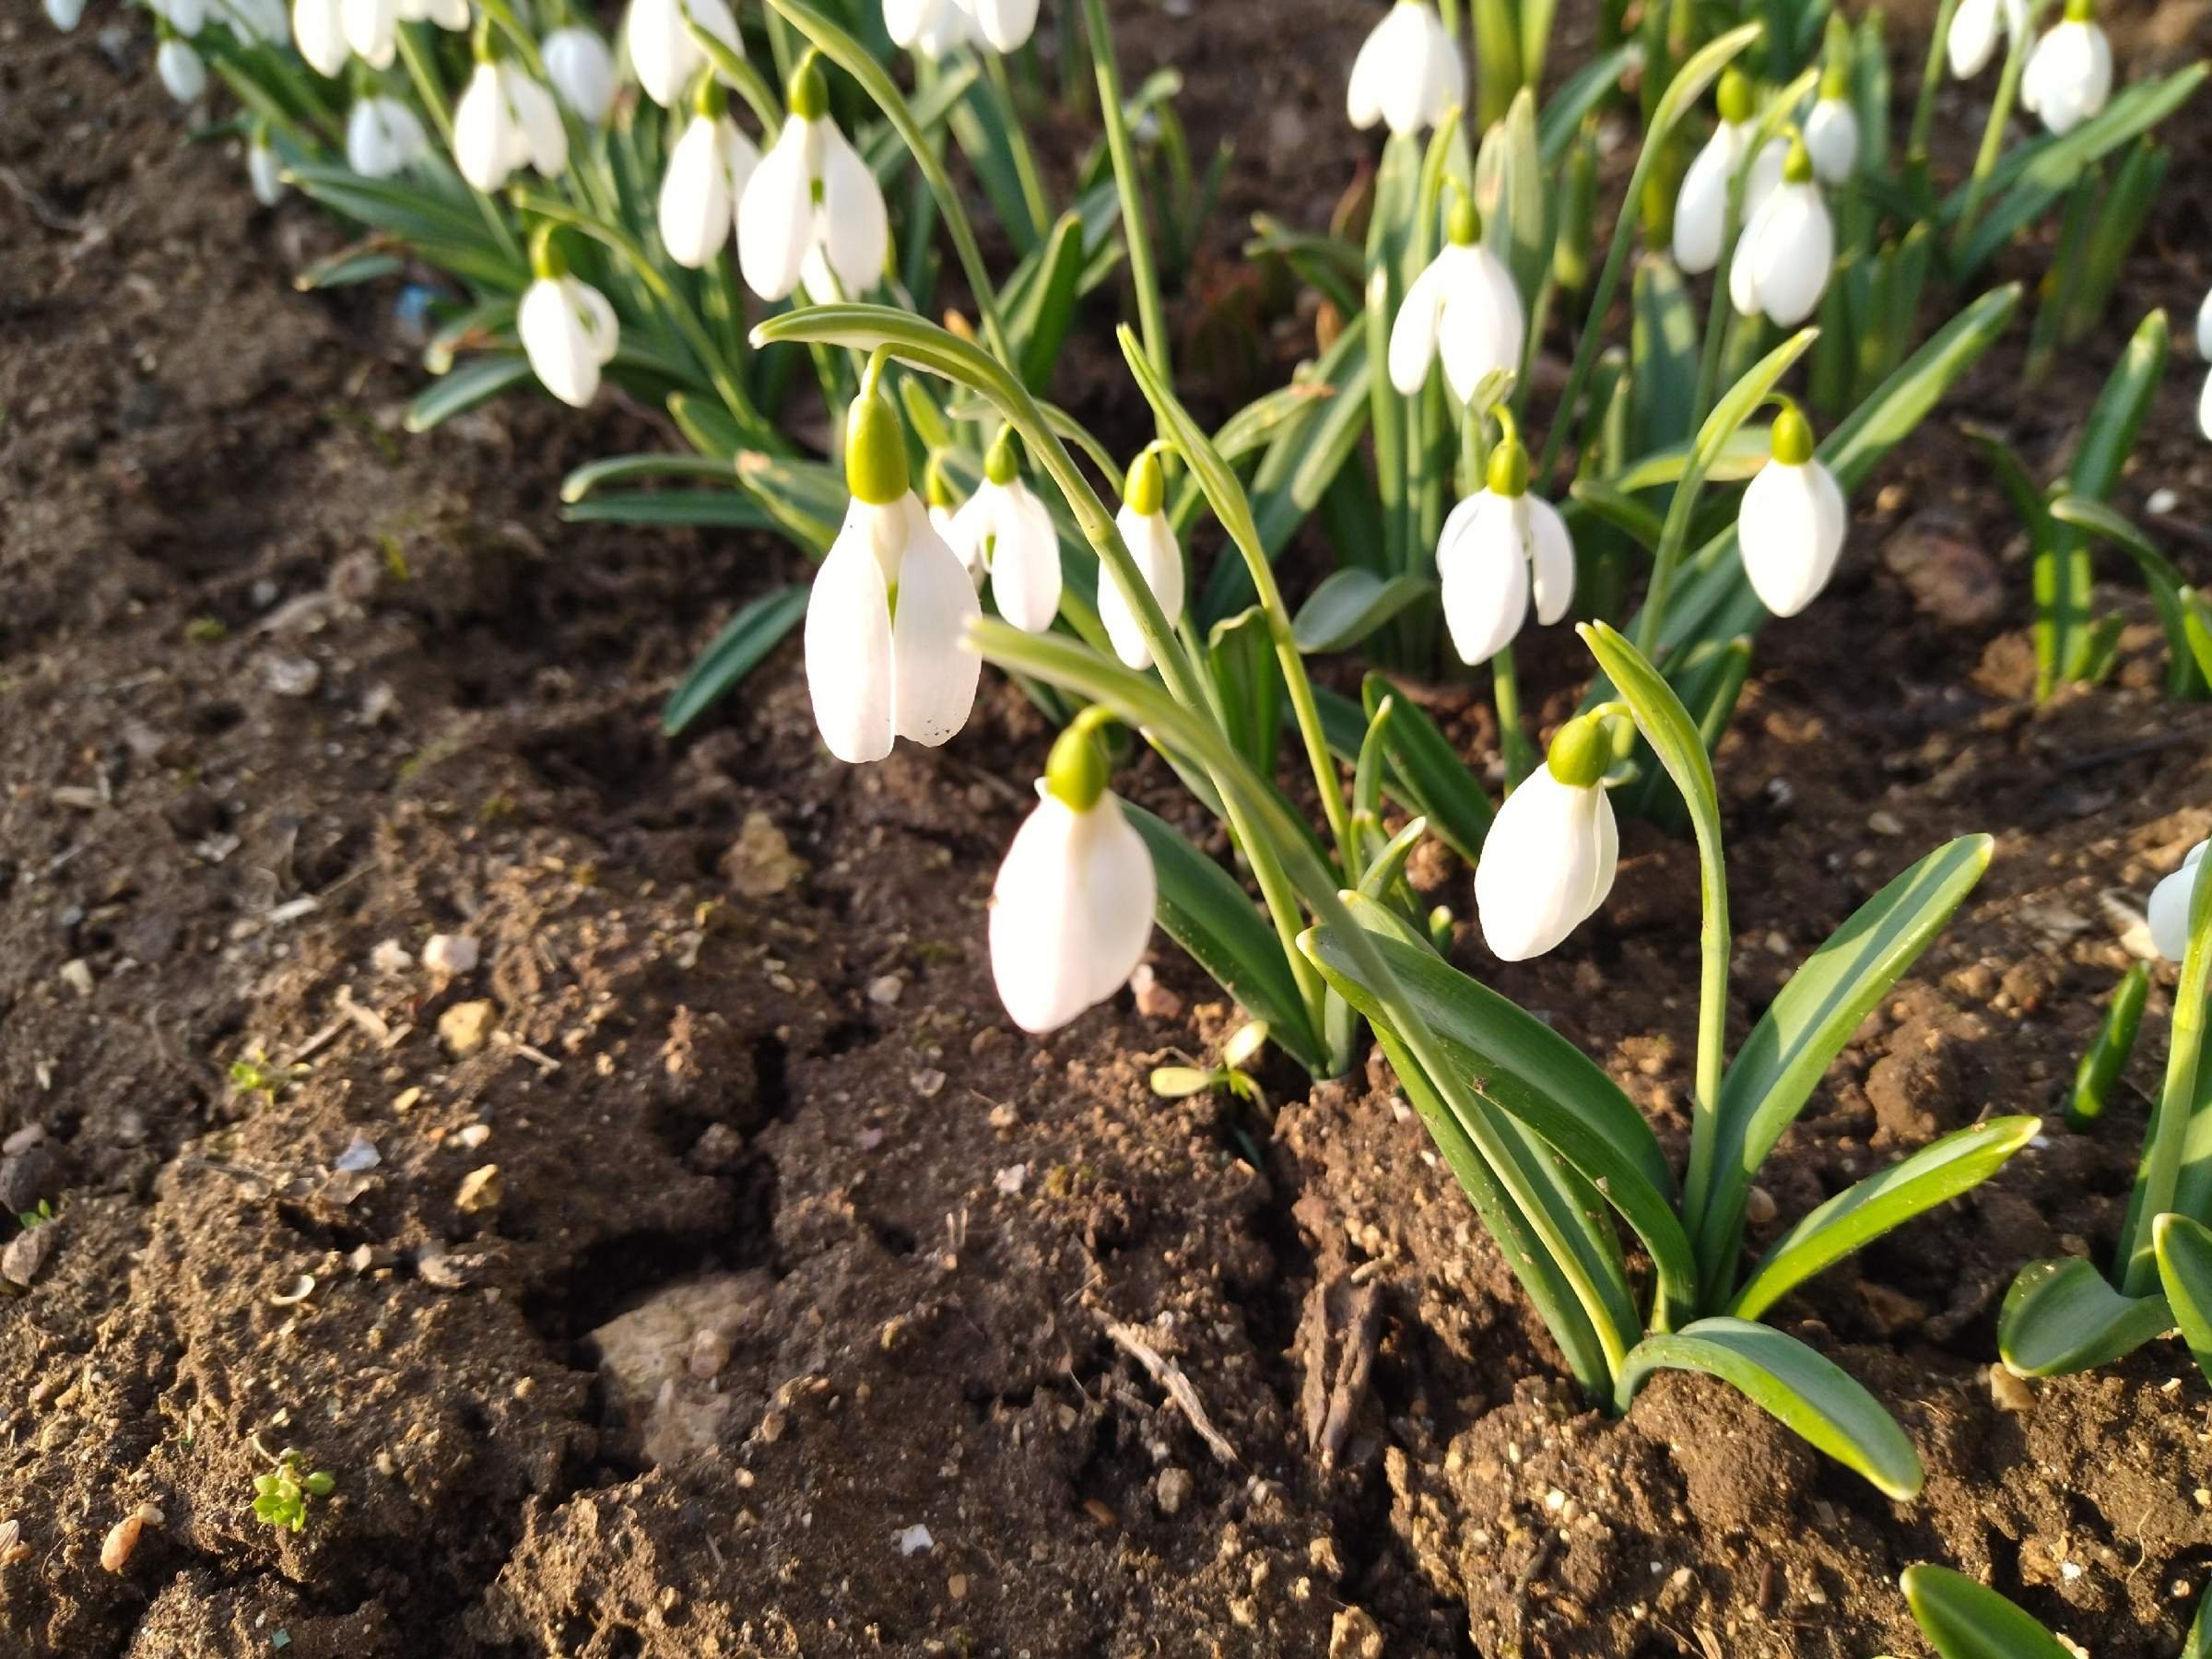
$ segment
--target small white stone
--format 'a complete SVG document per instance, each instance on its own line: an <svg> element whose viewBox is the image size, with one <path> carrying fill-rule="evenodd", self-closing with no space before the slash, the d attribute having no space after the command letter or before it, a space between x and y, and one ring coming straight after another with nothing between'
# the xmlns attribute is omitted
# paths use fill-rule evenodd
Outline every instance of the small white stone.
<svg viewBox="0 0 2212 1659"><path fill-rule="evenodd" d="M362 1172L377 1167L382 1161L378 1147L363 1134L357 1131L347 1147L334 1162L334 1170L342 1172Z"/></svg>
<svg viewBox="0 0 2212 1659"><path fill-rule="evenodd" d="M1015 1164L1001 1168L994 1173L994 1183L995 1191L1001 1195L1017 1196L1023 1191L1028 1174L1027 1164Z"/></svg>
<svg viewBox="0 0 2212 1659"><path fill-rule="evenodd" d="M2173 512L2179 503L2178 492L2170 488L2162 488L2152 491L2147 501L2147 510L2153 515L2162 516Z"/></svg>
<svg viewBox="0 0 2212 1659"><path fill-rule="evenodd" d="M487 1143L492 1133L489 1125L480 1123L472 1123L458 1131L455 1137L464 1147L473 1150L479 1148Z"/></svg>
<svg viewBox="0 0 2212 1659"><path fill-rule="evenodd" d="M886 1006L897 1004L903 994L904 981L895 973L888 973L874 979L866 988L866 996L871 1003Z"/></svg>
<svg viewBox="0 0 2212 1659"><path fill-rule="evenodd" d="M387 975L403 972L413 965L413 957L396 939L384 939L373 948L370 959L371 969L379 974Z"/></svg>
<svg viewBox="0 0 2212 1659"><path fill-rule="evenodd" d="M467 935L440 934L432 935L424 947L421 959L424 968L449 978L472 971L478 965L480 951L477 941Z"/></svg>
<svg viewBox="0 0 2212 1659"><path fill-rule="evenodd" d="M95 987L94 974L88 963L82 957L67 961L59 971L61 979L80 997L88 998L93 994Z"/></svg>
<svg viewBox="0 0 2212 1659"><path fill-rule="evenodd" d="M928 1527L918 1524L901 1530L898 1537L898 1545L902 1557L910 1557L917 1553L930 1550L935 1543Z"/></svg>

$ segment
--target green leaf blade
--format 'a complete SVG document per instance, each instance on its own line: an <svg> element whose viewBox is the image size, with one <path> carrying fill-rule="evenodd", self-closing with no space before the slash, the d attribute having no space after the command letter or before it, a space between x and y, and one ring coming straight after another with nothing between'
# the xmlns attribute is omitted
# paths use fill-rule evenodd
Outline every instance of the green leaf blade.
<svg viewBox="0 0 2212 1659"><path fill-rule="evenodd" d="M1999 1355L2007 1368L2025 1378L2070 1374L2111 1363L2172 1327L2174 1319L2163 1295L2132 1297L2116 1290L2087 1259L2072 1258L2034 1263L2020 1271L2008 1289L1999 1315Z"/></svg>
<svg viewBox="0 0 2212 1659"><path fill-rule="evenodd" d="M808 589L794 585L763 596L741 608L689 669L664 706L661 729L671 737L683 732L765 658L805 616Z"/></svg>
<svg viewBox="0 0 2212 1659"><path fill-rule="evenodd" d="M1922 1564L1907 1569L1900 1581L1914 1618L1942 1659L2070 1659L2070 1653L2037 1620L1999 1594L1959 1573L1935 1565Z"/></svg>

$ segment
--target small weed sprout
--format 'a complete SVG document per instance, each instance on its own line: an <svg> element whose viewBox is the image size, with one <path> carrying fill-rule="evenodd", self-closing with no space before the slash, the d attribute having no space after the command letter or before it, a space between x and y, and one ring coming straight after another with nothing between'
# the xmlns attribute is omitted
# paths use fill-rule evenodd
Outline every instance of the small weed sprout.
<svg viewBox="0 0 2212 1659"><path fill-rule="evenodd" d="M1181 1065L1155 1067L1148 1083L1154 1095L1165 1099L1182 1099L1217 1089L1225 1089L1237 1099L1252 1103L1265 1115L1268 1110L1267 1097L1249 1071L1268 1039L1266 1022L1254 1020L1239 1028L1223 1046L1219 1064L1212 1068Z"/></svg>
<svg viewBox="0 0 2212 1659"><path fill-rule="evenodd" d="M36 1207L20 1212L18 1217L20 1225L26 1231L53 1222L58 1218L51 1199L41 1199Z"/></svg>
<svg viewBox="0 0 2212 1659"><path fill-rule="evenodd" d="M288 1447L276 1457L275 1469L255 1477L253 1511L255 1517L275 1529L300 1532L305 1526L311 1500L328 1498L335 1488L335 1477L322 1469L302 1473L302 1454Z"/></svg>
<svg viewBox="0 0 2212 1659"><path fill-rule="evenodd" d="M269 1104L273 1104L280 1093L305 1075L309 1069L305 1065L277 1065L269 1060L265 1051L256 1047L230 1065L228 1076L232 1089L239 1093L262 1093Z"/></svg>

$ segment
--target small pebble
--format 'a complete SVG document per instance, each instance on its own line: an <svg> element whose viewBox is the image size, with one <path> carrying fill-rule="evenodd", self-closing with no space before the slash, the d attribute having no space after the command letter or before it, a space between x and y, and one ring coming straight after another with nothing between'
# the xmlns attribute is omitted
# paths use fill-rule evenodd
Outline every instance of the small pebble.
<svg viewBox="0 0 2212 1659"><path fill-rule="evenodd" d="M482 1050L499 1018L497 1006L488 999L454 1004L439 1018L438 1033L454 1057L465 1057Z"/></svg>
<svg viewBox="0 0 2212 1659"><path fill-rule="evenodd" d="M421 954L421 964L431 972L449 978L471 972L477 965L480 959L480 948L477 940L467 935L439 934L429 938Z"/></svg>
<svg viewBox="0 0 2212 1659"><path fill-rule="evenodd" d="M928 1528L921 1524L904 1528L898 1536L898 1545L902 1557L910 1557L917 1553L930 1550L934 1545L934 1539Z"/></svg>
<svg viewBox="0 0 2212 1659"><path fill-rule="evenodd" d="M455 1205L463 1213L473 1214L498 1209L503 1195L503 1178L497 1164L487 1164L472 1171L462 1180L455 1197Z"/></svg>
<svg viewBox="0 0 2212 1659"><path fill-rule="evenodd" d="M0 1253L0 1277L20 1287L29 1287L41 1272L56 1243L57 1224L50 1222L19 1232Z"/></svg>
<svg viewBox="0 0 2212 1659"><path fill-rule="evenodd" d="M335 1171L347 1173L364 1172L379 1166L382 1162L381 1152L363 1132L357 1131L345 1149L339 1154L333 1166Z"/></svg>
<svg viewBox="0 0 2212 1659"><path fill-rule="evenodd" d="M392 975L404 972L413 965L413 956L395 939L385 939L378 944L371 952L370 959L372 970L382 975Z"/></svg>
<svg viewBox="0 0 2212 1659"><path fill-rule="evenodd" d="M138 1544L145 1527L149 1524L158 1525L163 1521L162 1512L148 1503L142 1503L110 1529L103 1541L100 1556L101 1566L112 1574L122 1574Z"/></svg>
<svg viewBox="0 0 2212 1659"><path fill-rule="evenodd" d="M465 1149L476 1150L483 1147L491 1136L491 1128L481 1122L470 1124L457 1132L455 1138Z"/></svg>
<svg viewBox="0 0 2212 1659"><path fill-rule="evenodd" d="M1159 1472L1155 1480L1155 1503L1162 1514L1171 1516L1178 1513L1194 1492L1194 1479L1188 1471L1179 1466L1170 1465Z"/></svg>
<svg viewBox="0 0 2212 1659"><path fill-rule="evenodd" d="M2009 1413L2024 1415L2033 1411L2037 1398L2034 1390L2028 1382L2000 1362L1989 1366L1988 1380L1993 1402L1999 1409Z"/></svg>
<svg viewBox="0 0 2212 1659"><path fill-rule="evenodd" d="M67 961L60 971L60 977L66 985L81 997L88 998L94 994L95 982L93 971L85 959L77 958Z"/></svg>
<svg viewBox="0 0 2212 1659"><path fill-rule="evenodd" d="M869 1002L877 1006L888 1006L897 1004L901 998L904 988L904 981L897 973L888 973L872 980L866 987L866 995Z"/></svg>

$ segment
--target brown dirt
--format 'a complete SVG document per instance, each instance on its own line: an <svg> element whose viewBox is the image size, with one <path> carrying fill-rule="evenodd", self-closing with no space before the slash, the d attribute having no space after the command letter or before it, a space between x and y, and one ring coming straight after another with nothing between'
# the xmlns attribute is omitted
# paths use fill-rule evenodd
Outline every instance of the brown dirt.
<svg viewBox="0 0 2212 1659"><path fill-rule="evenodd" d="M0 380L6 713L0 727L0 1133L40 1137L6 1179L61 1207L52 1261L0 1313L5 1507L30 1553L0 1571L0 1644L18 1653L370 1655L991 1653L1852 1654L1917 1652L1894 1575L1919 1558L1980 1571L2104 1657L2168 1654L2212 1557L2206 1393L2171 1343L2000 1412L1986 1384L1996 1296L2022 1259L2111 1243L2144 1111L2131 1098L2093 1137L2053 1133L1987 1189L1893 1238L1776 1312L1893 1403L1929 1461L1927 1496L1900 1507L1810 1453L1717 1383L1665 1378L1618 1423L1587 1408L1383 1071L1309 1091L1277 1070L1275 1129L1221 1101L1150 1099L1147 1066L1218 1041L1230 1012L1163 942L1151 1015L1122 999L1039 1043L1000 1018L981 946L983 897L1045 734L1004 687L951 748L853 771L821 755L789 653L694 741L656 735L658 700L730 606L795 567L774 545L559 526L550 496L560 468L627 435L516 400L417 441L394 435L417 371L381 292L301 299L280 279L334 234L304 207L252 213L231 156L178 146L135 27L111 54L102 6L66 41L20 15L0 24L0 242L11 254ZM1996 865L1947 935L1856 1040L1768 1173L1783 1221L1879 1162L1988 1112L2052 1111L2124 955L2106 895L2140 896L2212 823L2211 712L2158 700L2156 630L2134 629L2119 685L2029 705L2020 549L1960 441L1936 425L1863 500L1848 569L1814 624L1771 629L1721 769L1731 831L1741 1031L1794 963L1895 868L1951 833L1998 831ZM1608 912L1547 961L1479 971L1581 1040L1682 1141L1697 902L1688 849L1637 834ZM1288 12L1217 6L1131 41L1132 67L1183 63L1194 112L1239 112L1236 203L1319 223L1361 153L1335 116L1359 18L1317 17L1298 54L1268 50ZM666 1423L601 1370L594 1330L698 1281L724 1339L678 1327ZM2017 394L2018 335L1959 403L2048 458L2125 330L2121 319L2033 400ZM2128 495L2173 487L2178 525L2205 523L2212 489L2178 370ZM2174 189L2123 308L2194 306L2203 203ZM251 1521L251 1481L288 1444L338 1482L297 1535ZM446 932L479 940L484 965L450 982L376 957ZM1135 1349L1179 1366L1227 1446L1213 1453ZM1313 1453L1313 1410L1371 1358L1329 1463ZM1995 607L1920 608L1931 531L1943 570ZM143 1501L161 1511L118 1573L99 1564L108 1529ZM1528 672L1563 710L1578 669L1555 645ZM2176 134L2176 181L2204 163L2212 118ZM495 1021L473 1053L440 1035L445 1016ZM236 1089L227 1069L259 1054L274 1091ZM2156 1086L2163 992L2134 1080ZM1465 909L1465 873L1436 864L1437 898ZM1193 298L1242 280L1224 258Z"/></svg>

